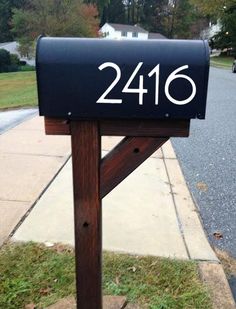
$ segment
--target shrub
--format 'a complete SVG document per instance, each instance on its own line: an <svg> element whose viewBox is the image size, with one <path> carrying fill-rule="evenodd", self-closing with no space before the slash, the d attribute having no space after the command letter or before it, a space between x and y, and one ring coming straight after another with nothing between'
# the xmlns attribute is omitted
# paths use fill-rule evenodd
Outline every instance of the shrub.
<svg viewBox="0 0 236 309"><path fill-rule="evenodd" d="M11 65L16 65L17 67L20 63L20 60L17 54L10 54L10 59Z"/></svg>
<svg viewBox="0 0 236 309"><path fill-rule="evenodd" d="M0 72L4 72L11 63L10 53L6 50L4 49L0 49Z"/></svg>
<svg viewBox="0 0 236 309"><path fill-rule="evenodd" d="M25 65L22 66L21 65L19 70L22 71L35 71L35 66Z"/></svg>
<svg viewBox="0 0 236 309"><path fill-rule="evenodd" d="M0 73L3 72L7 72L26 71L34 71L35 69L35 67L33 66L27 65L26 61L21 61L18 56L19 55L14 54L10 54L7 50L3 49L0 49Z"/></svg>
<svg viewBox="0 0 236 309"><path fill-rule="evenodd" d="M0 66L5 65L10 65L11 63L10 53L6 50L4 49L0 49Z"/></svg>
<svg viewBox="0 0 236 309"><path fill-rule="evenodd" d="M26 61L22 60L21 59L19 64L22 66L25 66L27 64Z"/></svg>

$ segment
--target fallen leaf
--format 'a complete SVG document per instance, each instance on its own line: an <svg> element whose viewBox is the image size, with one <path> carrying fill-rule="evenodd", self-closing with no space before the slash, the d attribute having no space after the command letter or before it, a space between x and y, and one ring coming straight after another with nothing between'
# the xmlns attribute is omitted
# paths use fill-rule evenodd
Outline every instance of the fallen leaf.
<svg viewBox="0 0 236 309"><path fill-rule="evenodd" d="M214 234L213 232L213 236L218 240L223 238L223 236L221 232L215 232Z"/></svg>
<svg viewBox="0 0 236 309"><path fill-rule="evenodd" d="M198 182L196 186L198 190L205 192L209 191L208 190L208 187L206 183L202 182Z"/></svg>
<svg viewBox="0 0 236 309"><path fill-rule="evenodd" d="M39 291L41 295L45 295L44 296L49 294L50 293L52 289L49 287L47 288L43 288L39 290L41 291Z"/></svg>
<svg viewBox="0 0 236 309"><path fill-rule="evenodd" d="M25 304L25 309L35 309L36 308L35 304L31 303L26 305Z"/></svg>
<svg viewBox="0 0 236 309"><path fill-rule="evenodd" d="M69 246L58 243L56 243L55 245L54 243L53 250L54 250L58 253L60 253L69 252L67 253L73 252L73 248L72 248Z"/></svg>
<svg viewBox="0 0 236 309"><path fill-rule="evenodd" d="M128 270L133 270L131 271L136 272L136 267L132 266L134 267L129 267Z"/></svg>

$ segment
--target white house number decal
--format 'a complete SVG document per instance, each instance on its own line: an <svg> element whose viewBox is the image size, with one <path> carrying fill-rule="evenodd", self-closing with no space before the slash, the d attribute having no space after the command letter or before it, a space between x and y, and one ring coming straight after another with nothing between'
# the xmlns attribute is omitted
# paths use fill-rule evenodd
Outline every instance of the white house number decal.
<svg viewBox="0 0 236 309"><path fill-rule="evenodd" d="M187 65L183 65L172 72L167 79L165 85L165 94L169 101L177 105L184 105L190 103L196 94L196 85L192 79L188 76L184 74L179 74L179 72L187 69L190 67ZM185 79L189 81L192 87L192 91L191 95L187 98L183 100L177 100L170 95L169 90L170 85L172 81L179 78ZM100 71L104 69L109 67L113 68L116 72L116 77L109 87L106 90L97 101L96 103L122 104L122 99L110 99L106 98L106 97L119 81L121 77L121 72L120 68L117 64L110 62L106 62L99 66L98 68ZM148 93L148 89L144 89L144 76L142 75L139 76L139 88L131 88L130 86L135 77L142 66L144 62L139 62L137 66L130 77L122 91L124 93L137 93L139 96L139 105L143 105L143 98L144 94ZM159 101L159 92L160 70L160 64L158 64L153 70L149 72L148 77L155 75L155 105L158 105Z"/></svg>

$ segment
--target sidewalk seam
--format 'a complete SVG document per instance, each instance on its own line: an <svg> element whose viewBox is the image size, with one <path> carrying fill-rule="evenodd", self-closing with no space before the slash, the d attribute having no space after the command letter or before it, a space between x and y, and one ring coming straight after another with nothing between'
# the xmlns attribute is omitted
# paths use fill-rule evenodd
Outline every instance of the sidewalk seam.
<svg viewBox="0 0 236 309"><path fill-rule="evenodd" d="M166 163L166 159L164 155L163 149L161 147L161 150L163 158L162 158L163 160L166 172L169 184L171 196L173 201L175 211L178 224L181 236L183 240L183 241L187 254L189 260L191 259L189 249L188 251L187 243L185 238L183 229L180 218L178 213L175 199L174 194L172 187L171 181L167 167ZM177 157L175 160L177 160L178 161Z"/></svg>
<svg viewBox="0 0 236 309"><path fill-rule="evenodd" d="M51 157L60 158L64 158L64 155L51 155L41 154L25 153L15 152L17 153L13 152L3 152L0 154L7 155L22 155L26 156L41 157Z"/></svg>
<svg viewBox="0 0 236 309"><path fill-rule="evenodd" d="M16 232L28 216L34 208L40 199L47 190L64 167L70 159L71 158L71 154L67 156L65 161L54 175L52 178L44 188L39 195L32 204L28 210L23 216L18 223L14 228L10 234L8 236L4 243L8 241Z"/></svg>
<svg viewBox="0 0 236 309"><path fill-rule="evenodd" d="M30 200L16 200L12 199L14 200L10 199L1 199L0 197L0 201L5 202L13 202L26 203L30 203Z"/></svg>

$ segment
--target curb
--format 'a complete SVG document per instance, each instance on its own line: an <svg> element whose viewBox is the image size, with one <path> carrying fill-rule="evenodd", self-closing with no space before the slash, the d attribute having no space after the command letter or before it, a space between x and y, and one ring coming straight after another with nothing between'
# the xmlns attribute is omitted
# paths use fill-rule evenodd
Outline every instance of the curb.
<svg viewBox="0 0 236 309"><path fill-rule="evenodd" d="M236 305L230 288L225 274L222 265L219 263L199 262L198 265L200 277L203 282L207 287L210 293L213 305L213 309L235 309Z"/></svg>

